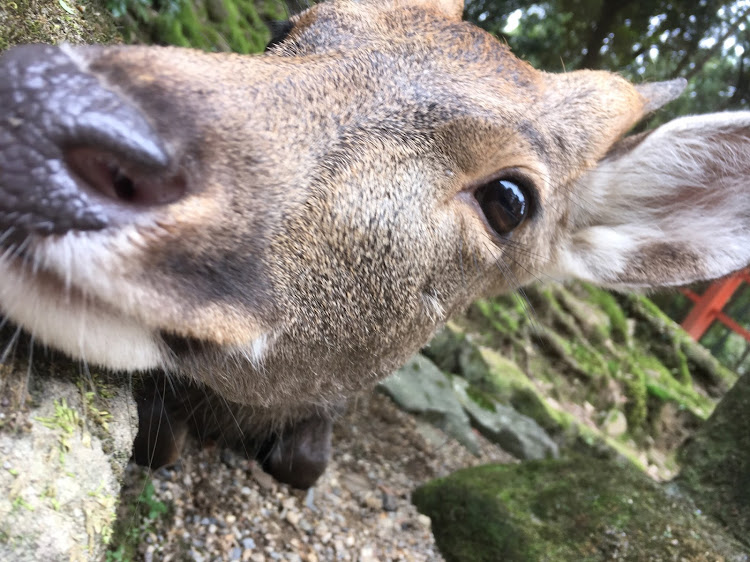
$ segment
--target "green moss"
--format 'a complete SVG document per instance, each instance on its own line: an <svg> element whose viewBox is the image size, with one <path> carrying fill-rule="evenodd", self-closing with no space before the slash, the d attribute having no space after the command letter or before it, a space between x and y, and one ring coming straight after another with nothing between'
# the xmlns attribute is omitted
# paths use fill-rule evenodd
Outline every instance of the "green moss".
<svg viewBox="0 0 750 562"><path fill-rule="evenodd" d="M734 557L745 550L715 524L698 515L691 506L667 495L642 473L627 462L575 456L564 460L526 462L519 465L491 465L462 470L446 478L433 481L415 491L413 501L421 511L431 517L435 537L442 554L448 562L513 561L542 560L556 561L577 560L670 560L675 559L706 560L705 553L710 552L717 556Z"/></svg>
<svg viewBox="0 0 750 562"><path fill-rule="evenodd" d="M714 402L708 398L700 394L689 384L683 384L673 377L672 372L656 357L634 351L631 355L631 367L636 374L644 379L648 394L660 401L671 401L683 408L688 408L697 416L704 419L710 414L714 406Z"/></svg>
<svg viewBox="0 0 750 562"><path fill-rule="evenodd" d="M618 343L626 343L628 340L628 333L627 320L625 314L614 296L610 292L582 282L581 285L586 292L590 301L601 309L608 317L610 321L611 335Z"/></svg>
<svg viewBox="0 0 750 562"><path fill-rule="evenodd" d="M575 342L571 344L572 356L580 367L584 371L594 378L603 376L610 372L610 368L607 362L600 353L590 346L582 343Z"/></svg>
<svg viewBox="0 0 750 562"><path fill-rule="evenodd" d="M443 372L456 374L460 372L459 359L461 351L467 344L465 334L456 324L449 322L430 342L421 352L432 361Z"/></svg>
<svg viewBox="0 0 750 562"><path fill-rule="evenodd" d="M573 339L567 339L546 326L540 324L535 334L543 344L541 349L542 353L558 358L560 362L556 364L556 369L561 372L568 371L572 375L585 381L590 384L594 380L607 376L610 371L610 367L602 354L600 353L584 339L579 338Z"/></svg>
<svg viewBox="0 0 750 562"><path fill-rule="evenodd" d="M563 332L574 339L581 340L582 333L574 317L566 311L558 300L555 289L551 286L544 286L535 290L530 290L529 294L535 307L539 312L540 316L543 314L547 316L552 328Z"/></svg>
<svg viewBox="0 0 750 562"><path fill-rule="evenodd" d="M35 419L47 428L58 432L59 455L59 461L62 465L65 460L65 455L71 448L70 440L75 431L83 429L84 425L83 419L77 410L69 407L65 398L54 401L54 411L52 415L48 417L39 417Z"/></svg>
<svg viewBox="0 0 750 562"><path fill-rule="evenodd" d="M744 375L718 405L713 414L681 451L679 456L684 466L677 481L690 492L701 509L716 516L732 529L736 536L750 546L750 453L750 382L750 375Z"/></svg>
<svg viewBox="0 0 750 562"><path fill-rule="evenodd" d="M468 314L476 318L480 317L485 319L488 323L490 327L500 333L515 334L519 331L522 323L526 317L522 302L522 297L515 295L510 297L497 298L492 300L486 300L480 299L473 304Z"/></svg>
<svg viewBox="0 0 750 562"><path fill-rule="evenodd" d="M495 403L489 394L480 390L473 385L469 384L466 388L466 393L469 398L483 409L490 411L495 411Z"/></svg>
<svg viewBox="0 0 750 562"><path fill-rule="evenodd" d="M557 415L557 411L549 406L544 398L536 388L530 387L518 387L512 395L510 399L510 405L518 412L535 420L547 433L556 434L566 430L568 426L568 420L563 419Z"/></svg>
<svg viewBox="0 0 750 562"><path fill-rule="evenodd" d="M677 379L683 386L692 386L692 377L690 371L686 354L678 347L675 351L675 355L677 359Z"/></svg>
<svg viewBox="0 0 750 562"><path fill-rule="evenodd" d="M159 10L151 9L149 2L145 6L143 0L118 0L111 8L115 14L127 14L127 18L123 18L125 34L129 41L142 41L196 48L208 51L230 51L243 54L262 52L270 37L266 22L285 19L286 8L283 2L271 0L175 0L163 4Z"/></svg>
<svg viewBox="0 0 750 562"><path fill-rule="evenodd" d="M459 358L460 374L469 381L485 387L489 391L499 395L503 395L520 385L524 387L531 384L525 374L516 363L506 358L495 351L483 346L466 345L462 350Z"/></svg>
<svg viewBox="0 0 750 562"><path fill-rule="evenodd" d="M625 412L629 429L636 433L644 428L648 417L648 392L645 373L640 369L631 365L627 372L621 377L627 399L625 406Z"/></svg>
<svg viewBox="0 0 750 562"><path fill-rule="evenodd" d="M627 311L639 320L636 332L639 338L646 346L649 351L661 357L663 361L674 373L675 378L686 385L694 383L701 384L709 394L720 397L737 379L737 375L720 364L708 351L695 341L645 296L637 295L620 295L620 299Z"/></svg>

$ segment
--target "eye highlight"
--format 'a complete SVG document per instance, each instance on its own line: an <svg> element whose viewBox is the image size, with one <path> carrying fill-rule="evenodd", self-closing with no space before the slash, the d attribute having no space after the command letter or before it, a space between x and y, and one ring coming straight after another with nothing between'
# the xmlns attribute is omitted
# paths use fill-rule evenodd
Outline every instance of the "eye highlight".
<svg viewBox="0 0 750 562"><path fill-rule="evenodd" d="M503 236L508 234L522 224L529 214L531 205L530 189L523 181L507 178L499 178L480 185L473 194L489 225L498 235Z"/></svg>

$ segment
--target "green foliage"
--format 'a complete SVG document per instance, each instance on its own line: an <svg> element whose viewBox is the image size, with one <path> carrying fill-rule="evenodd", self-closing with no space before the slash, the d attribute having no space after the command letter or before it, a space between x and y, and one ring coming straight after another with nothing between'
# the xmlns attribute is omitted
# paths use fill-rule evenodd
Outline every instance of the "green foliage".
<svg viewBox="0 0 750 562"><path fill-rule="evenodd" d="M466 9L467 18L507 41L516 54L542 69L560 71L582 68L604 69L616 71L637 82L668 79L682 76L689 80L688 91L657 118L661 121L673 115L750 107L750 4L745 0L658 0L613 2L605 0L554 0L532 3L515 0L470 0Z"/></svg>
<svg viewBox="0 0 750 562"><path fill-rule="evenodd" d="M153 482L149 477L144 477L143 486L140 494L129 502L124 498L119 508L119 513L110 546L110 550L106 553L106 562L122 562L137 560L137 546L140 542L142 537L152 532L156 521L161 517L170 516L170 507L157 497Z"/></svg>
<svg viewBox="0 0 750 562"><path fill-rule="evenodd" d="M159 44L198 48L208 51L229 51L245 54L263 51L269 39L268 22L287 18L286 5L280 0L165 0L160 2L156 0L109 0L108 9L124 23L124 34L129 41L138 41Z"/></svg>

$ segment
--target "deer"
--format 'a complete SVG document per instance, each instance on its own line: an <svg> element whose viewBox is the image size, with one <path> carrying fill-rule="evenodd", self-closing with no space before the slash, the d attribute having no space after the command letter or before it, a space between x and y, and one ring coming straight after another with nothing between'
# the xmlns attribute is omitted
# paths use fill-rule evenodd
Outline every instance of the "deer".
<svg viewBox="0 0 750 562"><path fill-rule="evenodd" d="M370 388L416 353L447 320L479 297L506 293L538 279L578 279L617 290L675 286L722 276L750 264L750 111L681 117L648 132L627 136L632 127L683 92L685 80L634 84L611 72L583 70L554 75L533 69L495 37L462 20L462 0L330 0L291 17L263 54L245 56L168 47L39 45L14 47L0 57L0 309L4 318L33 336L34 340L92 366L133 374L140 421L133 452L137 462L155 467L176 461L189 431L247 450L277 479L303 489L313 485L330 459L332 423L349 397Z"/></svg>

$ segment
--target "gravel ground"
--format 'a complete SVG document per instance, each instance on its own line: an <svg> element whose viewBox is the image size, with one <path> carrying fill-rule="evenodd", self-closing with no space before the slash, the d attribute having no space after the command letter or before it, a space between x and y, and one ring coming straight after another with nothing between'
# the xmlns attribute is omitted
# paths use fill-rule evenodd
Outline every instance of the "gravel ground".
<svg viewBox="0 0 750 562"><path fill-rule="evenodd" d="M130 516L129 533L138 539L138 559L155 560L330 561L442 561L430 531L430 519L418 513L410 501L410 492L420 484L463 467L489 462L513 462L509 455L491 443L481 439L482 457L474 457L454 440L397 409L387 398L377 393L359 400L336 425L333 460L315 488L306 493L278 484L253 462L231 452L209 447L199 450L196 444L189 444L180 466L152 473L154 491L144 503L152 511L153 519ZM131 465L123 493L123 505L134 505L144 489L146 470ZM168 512L159 516L160 505L166 505Z"/></svg>

